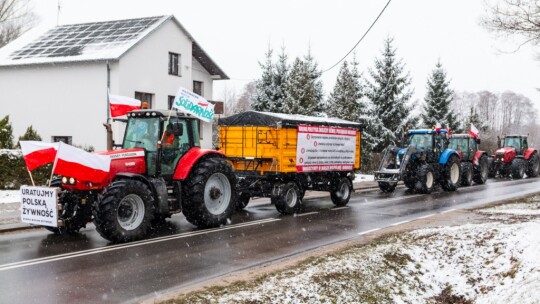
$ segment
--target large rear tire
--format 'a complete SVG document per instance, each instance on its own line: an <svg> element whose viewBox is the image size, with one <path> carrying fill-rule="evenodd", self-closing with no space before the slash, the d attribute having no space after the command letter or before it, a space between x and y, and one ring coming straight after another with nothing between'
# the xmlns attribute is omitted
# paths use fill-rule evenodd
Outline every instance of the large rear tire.
<svg viewBox="0 0 540 304"><path fill-rule="evenodd" d="M443 168L441 179L441 186L444 191L456 191L459 186L461 178L461 167L459 162L459 158L455 155L451 155L446 164Z"/></svg>
<svg viewBox="0 0 540 304"><path fill-rule="evenodd" d="M495 162L493 157L488 157L488 178L495 178L496 176L497 171L496 169Z"/></svg>
<svg viewBox="0 0 540 304"><path fill-rule="evenodd" d="M427 194L431 193L433 190L435 183L435 179L434 175L433 170L430 164L422 164L422 165L418 167L417 178L415 186L415 190L420 193Z"/></svg>
<svg viewBox="0 0 540 304"><path fill-rule="evenodd" d="M64 226L60 227L43 226L48 230L58 235L65 234L74 234L78 233L80 229L85 228L87 223L92 220L92 213L91 202L85 201L83 205L81 198L73 192L67 191L61 191L58 198L59 202L62 207L62 209L59 214L59 219L63 220ZM62 183L60 178L56 178L51 181L51 187L57 187L61 189Z"/></svg>
<svg viewBox="0 0 540 304"><path fill-rule="evenodd" d="M296 213L300 211L302 207L302 195L300 190L298 186L295 182L289 182L284 185L280 195L274 198L275 207L280 213L285 214L292 214Z"/></svg>
<svg viewBox="0 0 540 304"><path fill-rule="evenodd" d="M154 219L154 196L149 186L142 182L137 180L118 180L110 184L99 197L99 199L95 202L93 211L94 217L94 223L99 234L106 239L115 242L128 242L138 240L144 238L150 230Z"/></svg>
<svg viewBox="0 0 540 304"><path fill-rule="evenodd" d="M527 162L527 169L526 173L528 177L536 177L539 175L540 167L540 158L538 154L539 153L534 153L529 159Z"/></svg>
<svg viewBox="0 0 540 304"><path fill-rule="evenodd" d="M461 186L471 186L473 182L473 167L472 163L468 162L463 162L465 163L461 163L461 169L462 173L461 178Z"/></svg>
<svg viewBox="0 0 540 304"><path fill-rule="evenodd" d="M331 191L330 190L330 195L331 199L335 206L341 207L347 205L350 199L353 189L352 184L349 178L345 177L342 177L339 181L335 188Z"/></svg>
<svg viewBox="0 0 540 304"><path fill-rule="evenodd" d="M476 166L474 166L474 174L473 179L475 183L479 184L483 184L487 181L489 174L489 165L488 158L486 155L482 155L484 156L481 156L478 162L479 164Z"/></svg>
<svg viewBox="0 0 540 304"><path fill-rule="evenodd" d="M237 181L236 177L230 164L226 162L223 158L214 157L204 159L198 162L192 170L186 182L184 197L185 198L182 202L182 210L187 220L192 224L201 228L217 227L226 224L234 212L237 206L236 191L234 191Z"/></svg>
<svg viewBox="0 0 540 304"><path fill-rule="evenodd" d="M523 159L519 158L515 158L512 162L511 166L512 178L515 179L523 179L525 174L525 162Z"/></svg>

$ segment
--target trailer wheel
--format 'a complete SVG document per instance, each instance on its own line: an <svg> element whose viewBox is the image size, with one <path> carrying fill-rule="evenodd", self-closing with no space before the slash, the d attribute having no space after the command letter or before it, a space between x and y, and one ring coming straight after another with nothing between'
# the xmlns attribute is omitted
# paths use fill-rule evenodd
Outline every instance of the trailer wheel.
<svg viewBox="0 0 540 304"><path fill-rule="evenodd" d="M527 162L527 170L526 172L528 177L536 177L539 175L540 167L540 157L537 155L539 154L535 152L530 158Z"/></svg>
<svg viewBox="0 0 540 304"><path fill-rule="evenodd" d="M424 164L418 167L417 178L415 188L416 191L421 193L428 194L432 192L434 187L435 181L433 170L430 164Z"/></svg>
<svg viewBox="0 0 540 304"><path fill-rule="evenodd" d="M330 195L331 199L335 206L341 207L342 206L346 206L350 200L351 194L353 190L352 184L349 178L345 177L344 177L339 180L339 181L334 190L330 192Z"/></svg>
<svg viewBox="0 0 540 304"><path fill-rule="evenodd" d="M461 180L461 186L471 186L473 182L473 167L472 163L468 162L463 162L465 163L461 163L461 169L462 173Z"/></svg>
<svg viewBox="0 0 540 304"><path fill-rule="evenodd" d="M247 193L241 193L238 197L236 208L237 211L244 210L242 209L246 208L251 198L249 194Z"/></svg>
<svg viewBox="0 0 540 304"><path fill-rule="evenodd" d="M479 165L474 167L474 174L473 179L475 183L479 184L483 184L487 181L489 174L489 161L487 156L485 155L484 155L480 157L479 161Z"/></svg>
<svg viewBox="0 0 540 304"><path fill-rule="evenodd" d="M397 183L382 182L378 182L378 185L381 191L385 193L392 193L395 189L397 185Z"/></svg>
<svg viewBox="0 0 540 304"><path fill-rule="evenodd" d="M300 211L302 205L301 192L298 186L295 182L289 182L283 186L281 194L273 199L277 210L283 214L292 214Z"/></svg>
<svg viewBox="0 0 540 304"><path fill-rule="evenodd" d="M64 221L64 227L57 227L43 226L48 230L58 235L65 234L77 234L81 228L85 228L87 223L92 220L92 209L89 201L86 206L79 204L80 198L72 192L66 191L61 191L58 198L62 206L62 210L58 217ZM51 182L51 187L56 187L61 188L62 183L60 178L54 178Z"/></svg>
<svg viewBox="0 0 540 304"><path fill-rule="evenodd" d="M512 178L516 179L520 179L524 178L525 172L525 163L523 159L519 158L515 158L512 163L511 166Z"/></svg>
<svg viewBox="0 0 540 304"><path fill-rule="evenodd" d="M458 157L455 155L451 155L446 164L442 170L441 183L443 190L448 191L456 191L460 183L461 175L461 169Z"/></svg>
<svg viewBox="0 0 540 304"><path fill-rule="evenodd" d="M152 222L154 219L154 196L149 186L142 182L137 180L118 180L110 184L99 197L99 198L94 204L94 223L99 234L106 239L115 242L128 242L144 238L151 228Z"/></svg>
<svg viewBox="0 0 540 304"><path fill-rule="evenodd" d="M187 220L192 224L200 228L217 227L226 224L235 210L237 205L237 193L232 188L237 184L236 177L230 164L226 162L223 158L214 157L202 160L193 168L186 182L184 197L185 198L182 202L182 210Z"/></svg>

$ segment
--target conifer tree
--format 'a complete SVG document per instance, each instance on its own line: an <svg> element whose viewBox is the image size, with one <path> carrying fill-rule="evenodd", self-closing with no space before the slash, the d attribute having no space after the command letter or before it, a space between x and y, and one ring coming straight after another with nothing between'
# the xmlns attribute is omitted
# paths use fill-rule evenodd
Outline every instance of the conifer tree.
<svg viewBox="0 0 540 304"><path fill-rule="evenodd" d="M2 119L0 121L0 149L12 149L14 148L13 143L13 132L11 124L9 121L9 114Z"/></svg>
<svg viewBox="0 0 540 304"><path fill-rule="evenodd" d="M344 61L337 78L334 88L329 97L326 112L331 117L335 117L352 121L356 121L358 119L359 109L359 99L361 98L361 94L359 84L357 84L357 79L354 78L350 69L347 61Z"/></svg>
<svg viewBox="0 0 540 304"><path fill-rule="evenodd" d="M375 69L369 71L373 81L368 83L367 95L373 104L373 115L381 120L383 126L377 126L382 131L376 135L382 140L375 147L375 152L380 152L387 146L392 143L397 143L397 134L400 134L406 126L410 124L409 115L412 108L409 104L412 95L412 91L409 87L411 83L410 75L404 71L404 63L396 58L396 50L393 46L393 39L389 38L385 40L382 58L375 59Z"/></svg>
<svg viewBox="0 0 540 304"><path fill-rule="evenodd" d="M283 113L283 105L285 97L285 89L286 83L289 77L290 67L288 63L288 57L285 51L285 47L282 45L281 54L279 54L277 63L275 65L275 71L273 79L273 83L275 90L272 103L270 109L271 112L279 113Z"/></svg>
<svg viewBox="0 0 540 304"><path fill-rule="evenodd" d="M27 129L25 133L21 136L20 136L18 141L17 146L19 146L20 141L29 141L27 140L41 141L42 139L35 129L34 130L31 124Z"/></svg>
<svg viewBox="0 0 540 304"><path fill-rule="evenodd" d="M452 113L451 107L451 103L453 99L453 91L449 88L450 84L445 71L439 61L429 77L427 83L427 92L425 98L425 103L421 117L425 126L430 127L435 126L438 122L444 127L449 128L454 131L458 131L459 129L456 115Z"/></svg>
<svg viewBox="0 0 540 304"><path fill-rule="evenodd" d="M274 77L274 66L272 62L272 55L273 51L270 47L265 55L266 59L264 63L259 62L262 72L261 78L256 81L256 94L252 104L253 109L257 111L261 111L266 112L271 111L274 99L275 94Z"/></svg>

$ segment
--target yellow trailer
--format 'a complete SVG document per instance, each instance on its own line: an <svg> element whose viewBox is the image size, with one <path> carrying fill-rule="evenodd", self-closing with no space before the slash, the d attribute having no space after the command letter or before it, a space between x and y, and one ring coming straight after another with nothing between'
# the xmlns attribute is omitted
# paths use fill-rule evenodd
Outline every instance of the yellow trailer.
<svg viewBox="0 0 540 304"><path fill-rule="evenodd" d="M235 170L240 182L239 187L240 196L239 208L244 208L252 197L270 197L278 210L283 213L295 213L302 207L302 199L306 190L330 191L333 203L341 207L348 203L352 189L352 181L354 177L354 171L360 169L361 141L362 124L334 118L325 118L262 112L248 111L219 120L219 148L225 155Z"/></svg>

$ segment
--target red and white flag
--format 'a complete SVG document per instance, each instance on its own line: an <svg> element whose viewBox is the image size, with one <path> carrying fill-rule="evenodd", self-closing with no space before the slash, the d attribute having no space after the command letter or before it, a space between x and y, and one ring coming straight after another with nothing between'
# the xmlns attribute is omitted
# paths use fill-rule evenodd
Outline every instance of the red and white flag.
<svg viewBox="0 0 540 304"><path fill-rule="evenodd" d="M440 132L442 127L441 126L441 125L438 121L436 124L436 132Z"/></svg>
<svg viewBox="0 0 540 304"><path fill-rule="evenodd" d="M471 122L471 127L469 133L472 136L476 138L478 138L479 132L479 131Z"/></svg>
<svg viewBox="0 0 540 304"><path fill-rule="evenodd" d="M109 95L109 100L111 116L114 117L122 116L126 114L131 111L141 109L141 102L140 100L128 97L116 95Z"/></svg>
<svg viewBox="0 0 540 304"><path fill-rule="evenodd" d="M104 181L108 175L110 168L111 158L107 155L100 155L87 152L83 150L61 142L60 141L59 145L53 173L74 178L82 181L99 183Z"/></svg>
<svg viewBox="0 0 540 304"><path fill-rule="evenodd" d="M26 165L29 171L31 171L37 168L54 162L57 152L59 143L49 143L38 141L20 141L21 148Z"/></svg>

